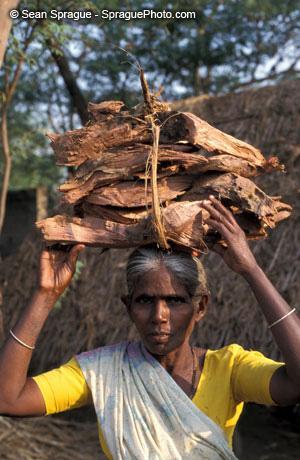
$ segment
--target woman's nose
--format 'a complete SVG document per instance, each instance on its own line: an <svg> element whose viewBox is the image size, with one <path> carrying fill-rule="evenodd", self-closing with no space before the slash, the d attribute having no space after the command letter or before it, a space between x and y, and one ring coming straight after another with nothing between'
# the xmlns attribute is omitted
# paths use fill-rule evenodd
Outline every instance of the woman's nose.
<svg viewBox="0 0 300 460"><path fill-rule="evenodd" d="M155 303L154 305L152 319L153 322L164 322L168 320L168 308L166 303L165 300L161 299L158 299Z"/></svg>

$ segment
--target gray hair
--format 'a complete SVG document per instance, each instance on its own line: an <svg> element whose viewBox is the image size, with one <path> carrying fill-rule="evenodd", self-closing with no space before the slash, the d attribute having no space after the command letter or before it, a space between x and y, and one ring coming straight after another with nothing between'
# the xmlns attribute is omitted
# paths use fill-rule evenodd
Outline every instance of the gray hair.
<svg viewBox="0 0 300 460"><path fill-rule="evenodd" d="M127 263L127 285L129 298L131 299L135 288L141 276L142 276L150 270L159 270L162 264L182 283L192 299L205 295L209 295L209 289L205 271L201 261L188 253L176 251L168 252L156 247L140 247L133 252L130 256Z"/></svg>

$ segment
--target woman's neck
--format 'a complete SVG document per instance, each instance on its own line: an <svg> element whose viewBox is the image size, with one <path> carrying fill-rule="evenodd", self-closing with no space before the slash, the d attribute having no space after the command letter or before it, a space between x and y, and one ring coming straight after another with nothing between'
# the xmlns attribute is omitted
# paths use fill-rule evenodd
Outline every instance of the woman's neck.
<svg viewBox="0 0 300 460"><path fill-rule="evenodd" d="M193 361L193 354L189 342L185 341L181 346L176 349L165 355L153 355L156 360L166 369L168 373L172 374L186 368L190 368L191 364Z"/></svg>
<svg viewBox="0 0 300 460"><path fill-rule="evenodd" d="M191 398L193 397L198 386L205 359L206 351L205 349L194 349L194 354L188 342L185 342L182 346L166 355L153 355L172 377L185 393ZM195 366L195 358L197 362Z"/></svg>

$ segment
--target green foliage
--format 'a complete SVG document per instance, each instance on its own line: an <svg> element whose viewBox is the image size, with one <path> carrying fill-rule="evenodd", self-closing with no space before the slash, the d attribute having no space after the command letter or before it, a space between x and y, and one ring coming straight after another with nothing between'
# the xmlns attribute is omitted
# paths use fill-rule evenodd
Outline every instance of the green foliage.
<svg viewBox="0 0 300 460"><path fill-rule="evenodd" d="M52 188L54 184L58 184L63 179L64 169L56 167L53 154L49 148L49 144L42 129L33 125L31 125L24 112L13 111L14 118L9 120L10 132L10 147L13 158L13 162L12 173L10 183L10 189L20 189L33 188L42 185Z"/></svg>
<svg viewBox="0 0 300 460"><path fill-rule="evenodd" d="M15 190L20 189L35 188L42 185L50 188L62 181L62 173L55 165L53 155L44 154L42 155L38 155L33 152L31 153L25 150L25 154L21 156L14 151L13 153L16 153L14 157L12 174L10 184L10 189Z"/></svg>

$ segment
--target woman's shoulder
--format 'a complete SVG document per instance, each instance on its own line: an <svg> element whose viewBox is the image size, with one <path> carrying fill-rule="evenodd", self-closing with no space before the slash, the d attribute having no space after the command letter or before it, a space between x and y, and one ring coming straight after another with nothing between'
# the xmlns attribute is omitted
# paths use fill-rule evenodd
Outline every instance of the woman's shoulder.
<svg viewBox="0 0 300 460"><path fill-rule="evenodd" d="M129 341L123 341L117 343L103 346L77 354L75 358L82 368L83 363L87 364L88 363L93 363L101 358L111 358L115 355L123 351L127 348Z"/></svg>
<svg viewBox="0 0 300 460"><path fill-rule="evenodd" d="M233 364L239 362L246 360L257 361L267 359L264 354L259 351L255 350L248 350L244 348L240 344L232 343L218 349L208 349L206 354L206 358L214 363L219 362L225 363L225 362Z"/></svg>
<svg viewBox="0 0 300 460"><path fill-rule="evenodd" d="M248 351L241 346L241 345L234 343L233 344L229 344L218 349L209 349L207 350L207 354L216 358L223 358L226 356L231 357L235 357Z"/></svg>
<svg viewBox="0 0 300 460"><path fill-rule="evenodd" d="M282 362L277 362L263 354L261 351L249 349L249 350L238 344L229 344L219 349L213 350L208 350L206 354L207 362L214 366L218 365L221 367L229 367L232 369L253 369L257 367L277 367L283 364Z"/></svg>

